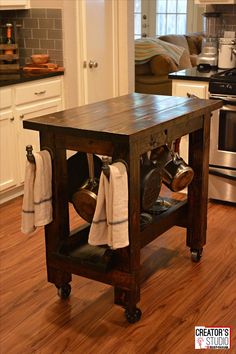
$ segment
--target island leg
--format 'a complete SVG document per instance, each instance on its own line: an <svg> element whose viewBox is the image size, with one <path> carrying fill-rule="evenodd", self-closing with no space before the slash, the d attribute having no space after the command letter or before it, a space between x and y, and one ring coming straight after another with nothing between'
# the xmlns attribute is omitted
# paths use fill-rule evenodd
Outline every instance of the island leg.
<svg viewBox="0 0 236 354"><path fill-rule="evenodd" d="M125 309L125 317L129 323L136 323L141 317L141 310L136 306L140 299L140 276L139 278L140 270L140 158L136 144L134 144L126 149L130 153L125 157L128 165L129 205L129 246L124 249L118 250L118 269L122 271L125 278L125 274L129 275L130 280L128 288L115 287L114 291L115 297L115 303L124 307Z"/></svg>
<svg viewBox="0 0 236 354"><path fill-rule="evenodd" d="M71 274L64 269L59 268L55 262L55 257L53 257L53 253L57 252L61 242L69 236L69 215L67 191L67 174L66 153L66 149L57 148L56 143L56 136L47 132L40 134L40 140L41 150L48 149L52 157L52 193L53 215L53 221L45 227L46 257L48 281L55 284L58 289L58 293L61 298L65 298L69 296L71 288L69 283L72 279Z"/></svg>
<svg viewBox="0 0 236 354"><path fill-rule="evenodd" d="M194 171L194 178L188 189L188 199L187 244L190 248L193 261L199 261L201 257L203 248L206 242L207 217L208 195L208 184L209 162L210 129L210 113L203 116L203 128L190 134L189 135L189 163Z"/></svg>

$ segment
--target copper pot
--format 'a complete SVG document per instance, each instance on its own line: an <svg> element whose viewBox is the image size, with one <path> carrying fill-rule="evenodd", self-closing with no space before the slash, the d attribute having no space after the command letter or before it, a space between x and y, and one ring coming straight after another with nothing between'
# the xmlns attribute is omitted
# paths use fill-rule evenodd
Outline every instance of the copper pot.
<svg viewBox="0 0 236 354"><path fill-rule="evenodd" d="M193 169L189 166L186 163L178 154L169 149L167 145L164 145L151 154L151 158L155 163L157 167L161 172L163 183L169 188L173 191L176 192L180 191L187 187L191 182L193 178L194 174Z"/></svg>
<svg viewBox="0 0 236 354"><path fill-rule="evenodd" d="M75 209L79 215L87 221L91 222L95 211L98 188L100 173L101 175L102 163L100 158L95 155L78 152L67 160L68 180L68 198L70 202L72 202Z"/></svg>
<svg viewBox="0 0 236 354"><path fill-rule="evenodd" d="M77 213L85 220L90 223L92 222L92 221L96 206L98 189L99 185L99 179L98 179L94 177L94 167L93 154L87 153L88 164L89 172L89 177L81 187L80 189L73 194L72 198L72 202Z"/></svg>

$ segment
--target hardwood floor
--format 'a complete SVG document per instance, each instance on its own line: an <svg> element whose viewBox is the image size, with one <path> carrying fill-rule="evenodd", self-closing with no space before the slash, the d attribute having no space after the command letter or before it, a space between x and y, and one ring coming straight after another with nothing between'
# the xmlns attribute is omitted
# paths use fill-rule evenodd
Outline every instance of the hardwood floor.
<svg viewBox="0 0 236 354"><path fill-rule="evenodd" d="M64 301L58 298L56 288L46 280L44 236L42 228L34 234L27 236L20 233L20 215L22 199L18 198L1 206L0 215L1 229L0 240L1 244L0 305L1 314L0 333L0 354L57 353L91 353L112 354L143 353L190 354L195 352L194 345L194 327L202 325L211 326L232 326L232 353L236 353L236 207L209 202L208 219L208 237L201 263L191 263L189 250L185 245L185 230L177 227L171 229L142 250L142 260L150 276L142 285L140 307L143 313L141 320L137 324L130 325L125 321L123 309L113 304L113 287L80 277L73 276L71 297ZM80 223L79 216L72 214L73 223Z"/></svg>

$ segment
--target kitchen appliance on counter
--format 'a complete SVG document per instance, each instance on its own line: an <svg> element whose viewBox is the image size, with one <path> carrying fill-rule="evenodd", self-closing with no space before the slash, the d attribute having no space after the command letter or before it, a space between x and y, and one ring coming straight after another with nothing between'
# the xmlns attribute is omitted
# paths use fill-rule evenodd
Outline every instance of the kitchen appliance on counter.
<svg viewBox="0 0 236 354"><path fill-rule="evenodd" d="M220 38L219 41L219 52L218 63L218 67L222 69L228 69L235 68L236 66L236 40L232 38Z"/></svg>
<svg viewBox="0 0 236 354"><path fill-rule="evenodd" d="M197 59L197 65L200 70L204 71L204 67L211 69L217 68L218 62L218 39L220 32L219 33L220 25L220 18L221 14L216 12L209 12L203 14L203 29L205 36L202 42L202 50Z"/></svg>
<svg viewBox="0 0 236 354"><path fill-rule="evenodd" d="M223 71L212 76L209 83L209 97L212 99L221 99L224 105L221 109L213 112L213 116L211 122L211 138L210 149L209 172L209 197L213 199L235 203L236 203L236 68L234 68L229 70Z"/></svg>
<svg viewBox="0 0 236 354"><path fill-rule="evenodd" d="M198 55L197 60L197 66L200 71L204 71L204 69L213 70L217 68L218 62L218 50L216 44L212 42L213 43L209 43L203 47L202 52Z"/></svg>

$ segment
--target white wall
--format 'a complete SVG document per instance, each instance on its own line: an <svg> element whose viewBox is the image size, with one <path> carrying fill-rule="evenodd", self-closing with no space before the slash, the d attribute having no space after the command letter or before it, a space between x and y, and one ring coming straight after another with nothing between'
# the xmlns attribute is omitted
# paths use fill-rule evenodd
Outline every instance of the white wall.
<svg viewBox="0 0 236 354"><path fill-rule="evenodd" d="M79 105L79 69L79 60L77 48L78 39L77 36L76 8L76 1L64 0L63 3L63 27L64 31L63 36L63 51L65 70L65 96L66 108L71 108Z"/></svg>
<svg viewBox="0 0 236 354"><path fill-rule="evenodd" d="M128 49L128 71L129 75L128 86L128 92L133 92L134 90L134 83L135 79L134 74L134 28L134 13L133 15L134 9L134 5L133 0L128 0L127 14L128 28L127 26L128 38L128 43L127 41Z"/></svg>
<svg viewBox="0 0 236 354"><path fill-rule="evenodd" d="M133 0L123 0L119 2L119 6L118 10L119 14L119 39L118 37L119 45L119 81L120 95L133 92L134 90L134 17L133 13L134 5Z"/></svg>

